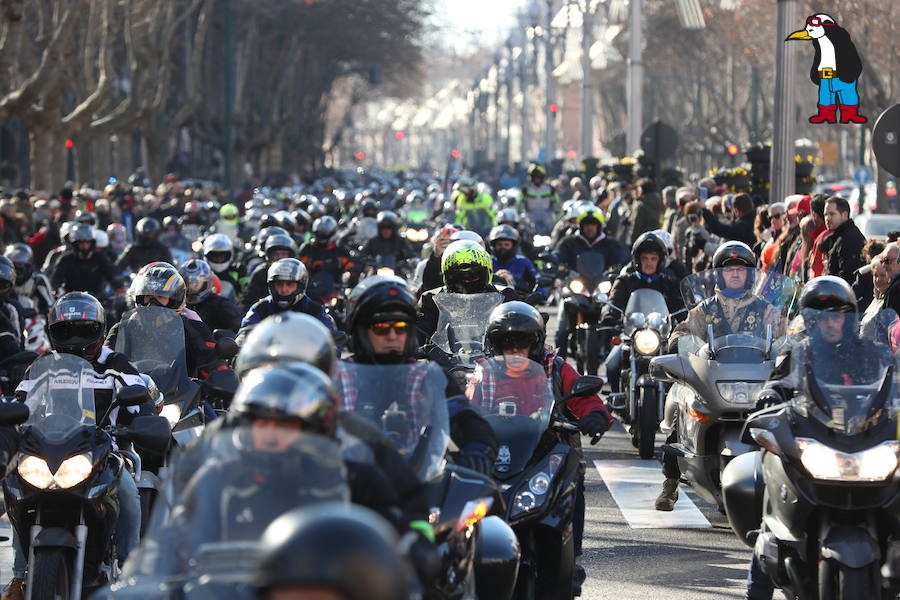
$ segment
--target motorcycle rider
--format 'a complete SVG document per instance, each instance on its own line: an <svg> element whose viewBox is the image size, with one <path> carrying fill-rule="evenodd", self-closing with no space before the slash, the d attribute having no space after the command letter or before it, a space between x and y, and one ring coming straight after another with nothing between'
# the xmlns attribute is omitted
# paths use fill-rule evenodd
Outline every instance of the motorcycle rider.
<svg viewBox="0 0 900 600"><path fill-rule="evenodd" d="M335 330L334 322L326 313L323 305L307 296L306 292L309 276L305 265L296 258L282 258L267 268L267 283L269 295L253 304L242 320L238 338L240 340L244 338L249 330L268 316L285 311L303 312L316 318L331 331Z"/></svg>
<svg viewBox="0 0 900 600"><path fill-rule="evenodd" d="M241 240L241 236L242 230L240 222L240 212L236 205L230 203L222 206L219 210L219 218L212 228L215 232L224 234L236 244Z"/></svg>
<svg viewBox="0 0 900 600"><path fill-rule="evenodd" d="M420 295L425 291L439 287L443 284L441 272L441 260L443 253L450 244L452 235L460 230L456 224L448 224L436 231L431 240L431 248L426 259L417 264L414 280L419 283L416 295Z"/></svg>
<svg viewBox="0 0 900 600"><path fill-rule="evenodd" d="M176 217L171 215L164 218L162 222L162 231L158 239L160 243L168 248L190 251L192 241L181 233L181 225ZM114 252L118 255L120 253Z"/></svg>
<svg viewBox="0 0 900 600"><path fill-rule="evenodd" d="M567 267L572 271L577 270L577 257L586 252L598 252L602 254L607 268L622 264L627 260L627 253L617 241L605 235L603 231L604 219L602 212L590 203L579 205L576 221L578 231L563 238L556 249L552 254L555 261ZM560 317L556 337L556 346L563 357L567 355L569 344L569 333L574 330L577 316L562 299L559 310Z"/></svg>
<svg viewBox="0 0 900 600"><path fill-rule="evenodd" d="M668 252L663 240L652 232L647 232L638 237L632 246L631 263L622 274L617 277L610 291L609 303L618 308L624 310L632 293L639 289L653 289L663 294L671 314L683 308L678 282L670 277L665 271ZM620 393L619 387L623 355L623 345L615 345L605 360L606 374L612 393ZM625 316L606 304L601 312L600 325L604 327L618 326Z"/></svg>
<svg viewBox="0 0 900 600"><path fill-rule="evenodd" d="M119 284L119 273L116 268L107 258L105 254L96 252L96 242L91 225L78 224L73 226L68 236L71 249L61 256L54 269L50 281L55 290L65 289L65 291L83 291L95 296L103 296L106 284L115 289Z"/></svg>
<svg viewBox="0 0 900 600"><path fill-rule="evenodd" d="M16 295L30 300L39 314L46 315L54 301L50 281L43 273L34 270L33 252L27 244L21 243L16 243L7 247L4 254L14 265L16 276L14 288Z"/></svg>
<svg viewBox="0 0 900 600"><path fill-rule="evenodd" d="M749 246L740 241L729 241L719 246L713 256L712 268L716 270L716 293L688 311L686 319L675 327L668 341L669 352L677 352L678 340L689 334L707 343L707 326L711 323L715 337L736 333L747 333L761 338L765 337L767 324L773 324L773 340L783 334L778 309L767 301L754 294L756 255ZM678 498L678 486L681 473L675 455L663 453L663 473L665 477L662 491L655 501L655 510L672 511ZM673 411L672 399L666 398L665 422L669 424L669 416ZM677 442L677 430L672 430L666 443Z"/></svg>
<svg viewBox="0 0 900 600"><path fill-rule="evenodd" d="M263 248L266 262L255 269L250 277L250 280L242 299L242 307L246 311L258 301L266 296L268 292L268 269L277 261L287 258L296 258L297 252L293 239L287 234L275 234L267 237Z"/></svg>
<svg viewBox="0 0 900 600"><path fill-rule="evenodd" d="M518 293L513 289L505 288L501 291L490 283L493 273L493 265L490 256L481 245L471 240L459 240L449 245L442 255L441 268L444 286L424 292L421 297L417 326L416 326L419 344L426 345L438 328L439 310L434 300L434 295L443 292L462 294L473 294L495 292L502 294L506 302L518 299Z"/></svg>
<svg viewBox="0 0 900 600"><path fill-rule="evenodd" d="M137 224L135 228L136 240L128 246L116 262L116 268L120 270L130 269L132 272L136 272L149 263L158 261L172 263L172 257L168 247L162 244L158 239L162 228L160 223L157 219L150 217L143 217Z"/></svg>
<svg viewBox="0 0 900 600"><path fill-rule="evenodd" d="M545 346L546 332L544 318L534 307L522 302L514 301L497 306L490 315L485 335L485 349L487 355L517 356L529 359L543 366L545 376L550 378L555 398L558 404L569 393L574 382L580 375L569 363ZM564 406L556 405L555 410L561 410L564 417L575 421L581 433L590 437L601 436L612 426L613 420L603 400L597 395L583 397L574 397L567 399ZM581 557L584 526L585 504L584 487L585 467L583 458L579 474L573 518L573 531L576 561ZM569 435L564 441L577 449L581 448L580 435ZM578 585L582 584L586 576L583 568L579 563L576 567Z"/></svg>
<svg viewBox="0 0 900 600"><path fill-rule="evenodd" d="M505 208L498 213L497 220L497 226L504 225L508 225L517 231L519 235L519 249L523 255L533 261L538 257L538 253L533 244L530 232L521 222L517 211L513 208Z"/></svg>
<svg viewBox="0 0 900 600"><path fill-rule="evenodd" d="M198 314L206 325L212 330L222 329L229 330L235 333L239 330L242 317L242 313L237 303L221 295L212 293L212 286L214 274L209 264L200 259L191 259L179 267L179 272L184 280L187 289L186 302L187 306Z"/></svg>
<svg viewBox="0 0 900 600"><path fill-rule="evenodd" d="M116 394L123 386L131 385L146 386L143 379L127 357L103 346L106 329L106 320L103 307L94 297L82 292L69 292L59 299L50 310L48 332L53 351L79 356L91 364L94 372L90 377L89 384L93 389L98 428L104 426L99 420L108 410ZM140 502L136 484L128 469L121 469L117 495L120 508L117 530L117 558L122 562L139 542L141 515ZM6 600L24 598L22 589L27 567L27 558L13 529L14 562L13 578L2 598ZM135 416L156 414L150 401L140 406L113 409L108 415L110 424L127 426ZM38 382L30 379L26 376L16 389L16 399L29 404L29 394Z"/></svg>
<svg viewBox="0 0 900 600"><path fill-rule="evenodd" d="M379 256L393 256L397 263L414 257L415 253L412 247L406 239L401 236L399 231L401 224L400 218L393 211L383 211L378 213L377 220L378 234L367 241L360 251L359 255L361 259L374 263Z"/></svg>
<svg viewBox="0 0 900 600"><path fill-rule="evenodd" d="M514 288L525 296L525 301L532 305L544 302L547 298L547 289L537 284L538 272L531 260L518 253L520 236L518 231L509 225L498 225L492 229L488 237L488 245L492 253L492 261L494 274L503 277L512 283Z"/></svg>
<svg viewBox="0 0 900 600"><path fill-rule="evenodd" d="M203 241L202 251L204 259L222 282L227 282L233 287L236 298L242 297L249 282L249 278L243 265L235 260L235 249L232 241L225 233L217 233L206 237Z"/></svg>
<svg viewBox="0 0 900 600"><path fill-rule="evenodd" d="M559 198L556 192L546 181L546 170L540 165L533 163L528 167L529 182L522 189L523 204L526 211L534 221L537 232L544 235L549 234L557 213L559 202Z"/></svg>
<svg viewBox="0 0 900 600"><path fill-rule="evenodd" d="M455 207L456 213L456 222L460 223L465 228L476 232L484 238L495 224L495 213L492 207L493 201L490 195L485 193L479 193L477 189L477 183L473 178L464 176L457 181L451 201Z"/></svg>
<svg viewBox="0 0 900 600"><path fill-rule="evenodd" d="M333 217L327 216L322 216L313 223L312 232L313 238L301 247L297 257L305 264L311 277L315 278L320 273L326 273L330 275L335 283L341 282L345 274L356 270L356 265L347 249L334 241L337 230L337 223Z"/></svg>
<svg viewBox="0 0 900 600"><path fill-rule="evenodd" d="M14 286L16 279L16 272L12 262L4 255L0 259L0 356L7 358L22 350L24 323L22 317L22 308L15 298Z"/></svg>

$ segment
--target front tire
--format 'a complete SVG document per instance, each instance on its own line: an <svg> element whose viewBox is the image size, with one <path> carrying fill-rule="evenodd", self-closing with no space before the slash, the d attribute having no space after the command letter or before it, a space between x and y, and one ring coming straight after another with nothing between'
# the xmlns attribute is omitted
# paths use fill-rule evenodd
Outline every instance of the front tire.
<svg viewBox="0 0 900 600"><path fill-rule="evenodd" d="M34 555L34 572L31 596L32 600L67 600L71 599L72 566L69 558L69 553L60 548L36 548Z"/></svg>
<svg viewBox="0 0 900 600"><path fill-rule="evenodd" d="M838 574L838 591L837 600L848 600L864 598L873 598L878 597L873 593L872 580L869 567L855 568L843 567L842 565Z"/></svg>
<svg viewBox="0 0 900 600"><path fill-rule="evenodd" d="M636 426L639 430L638 437L638 448L640 459L649 459L653 458L655 450L655 437L658 426L658 402L655 391L644 391L638 401L638 408L639 416Z"/></svg>
<svg viewBox="0 0 900 600"><path fill-rule="evenodd" d="M589 328L585 333L586 342L584 350L585 356L585 372L582 374L597 375L601 359L601 341L599 332Z"/></svg>

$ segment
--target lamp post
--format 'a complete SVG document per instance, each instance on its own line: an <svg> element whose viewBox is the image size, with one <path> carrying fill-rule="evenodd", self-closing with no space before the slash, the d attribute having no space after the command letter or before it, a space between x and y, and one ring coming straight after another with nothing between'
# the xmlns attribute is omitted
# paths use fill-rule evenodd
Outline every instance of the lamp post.
<svg viewBox="0 0 900 600"><path fill-rule="evenodd" d="M545 43L545 80L546 100L545 105L546 124L544 144L545 152L545 162L549 165L555 157L556 136L555 125L556 114L550 107L555 105L556 87L553 75L554 65L554 41L552 31L552 22L555 15L554 8L554 0L546 0L546 30L543 34Z"/></svg>
<svg viewBox="0 0 900 600"><path fill-rule="evenodd" d="M794 133L795 103L791 77L794 72L795 52L784 41L796 25L796 0L777 0L777 9L775 80L775 93L773 135L773 141L771 153L771 183L769 201L783 201L786 196L792 194L795 188L794 153Z"/></svg>
<svg viewBox="0 0 900 600"><path fill-rule="evenodd" d="M627 154L632 155L640 148L640 138L642 131L642 82L643 76L642 53L642 35L643 21L642 0L630 0L629 11L629 29L627 81L626 99L627 111L626 150Z"/></svg>

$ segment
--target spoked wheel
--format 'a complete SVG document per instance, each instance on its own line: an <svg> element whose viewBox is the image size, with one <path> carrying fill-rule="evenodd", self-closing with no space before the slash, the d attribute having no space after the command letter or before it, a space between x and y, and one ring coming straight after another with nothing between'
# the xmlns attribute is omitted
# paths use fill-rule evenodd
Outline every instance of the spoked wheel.
<svg viewBox="0 0 900 600"><path fill-rule="evenodd" d="M67 552L60 548L36 548L34 556L34 572L31 596L32 600L69 600L71 596L71 584L72 580L71 565Z"/></svg>

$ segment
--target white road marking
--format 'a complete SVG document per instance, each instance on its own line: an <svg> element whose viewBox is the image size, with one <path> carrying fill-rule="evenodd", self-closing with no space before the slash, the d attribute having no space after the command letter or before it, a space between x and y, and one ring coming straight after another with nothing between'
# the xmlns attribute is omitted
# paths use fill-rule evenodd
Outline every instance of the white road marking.
<svg viewBox="0 0 900 600"><path fill-rule="evenodd" d="M661 490L662 478L659 462L651 460L595 460L594 464L628 524L632 528L711 528L711 525L682 488L674 511L668 512L658 511L654 509L655 500Z"/></svg>

